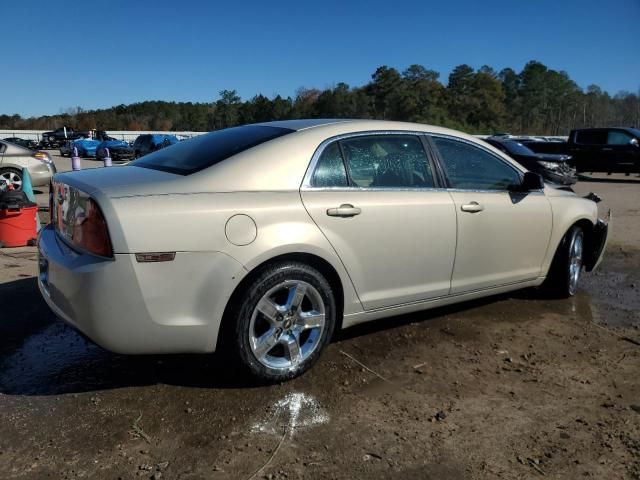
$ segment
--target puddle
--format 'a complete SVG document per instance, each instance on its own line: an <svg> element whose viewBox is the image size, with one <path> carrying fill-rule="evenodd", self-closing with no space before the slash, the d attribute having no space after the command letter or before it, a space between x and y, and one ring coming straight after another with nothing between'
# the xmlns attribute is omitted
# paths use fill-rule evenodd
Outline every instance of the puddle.
<svg viewBox="0 0 640 480"><path fill-rule="evenodd" d="M254 424L250 430L254 433L266 433L280 436L285 433L292 437L296 431L328 423L329 421L329 415L314 397L305 393L297 392L287 394L284 398L279 400L271 407L268 418Z"/></svg>
<svg viewBox="0 0 640 480"><path fill-rule="evenodd" d="M71 391L81 386L85 388L93 386L97 387L103 382L98 376L90 374L97 365L107 363L113 356L99 347L87 341L61 322L55 322L29 337L20 348L5 358L0 364L0 391L6 394L50 394Z"/></svg>

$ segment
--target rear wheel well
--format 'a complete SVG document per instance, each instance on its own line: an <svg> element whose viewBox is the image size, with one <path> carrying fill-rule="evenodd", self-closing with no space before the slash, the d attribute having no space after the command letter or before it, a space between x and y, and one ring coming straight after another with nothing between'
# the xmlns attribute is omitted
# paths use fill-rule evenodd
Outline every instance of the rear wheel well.
<svg viewBox="0 0 640 480"><path fill-rule="evenodd" d="M337 272L332 265L325 260L318 256L311 254L299 252L294 252L281 255L272 258L262 263L251 270L235 288L227 303L221 322L217 343L217 349L224 346L221 344L221 340L226 335L227 327L238 310L239 303L239 299L253 281L264 269L273 264L288 261L294 261L299 262L314 268L320 272L326 279L329 283L335 296L336 312L336 327L334 332L338 332L342 327L344 304L344 293L341 280Z"/></svg>

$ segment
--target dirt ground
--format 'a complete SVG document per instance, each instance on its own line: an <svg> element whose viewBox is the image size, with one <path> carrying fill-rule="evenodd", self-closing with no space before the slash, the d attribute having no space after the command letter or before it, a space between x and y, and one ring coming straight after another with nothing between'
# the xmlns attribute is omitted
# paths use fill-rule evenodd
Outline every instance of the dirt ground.
<svg viewBox="0 0 640 480"><path fill-rule="evenodd" d="M546 300L530 290L446 308L393 318L345 331L326 351L318 364L304 376L281 386L255 387L218 356L127 357L111 354L91 344L53 317L37 293L35 248L0 249L0 478L39 478L296 479L384 479L555 478L640 479L640 177L602 176L577 185L578 193L596 192L605 199L600 208L614 210L614 226L606 258L598 272L585 275L578 295L571 300Z"/></svg>

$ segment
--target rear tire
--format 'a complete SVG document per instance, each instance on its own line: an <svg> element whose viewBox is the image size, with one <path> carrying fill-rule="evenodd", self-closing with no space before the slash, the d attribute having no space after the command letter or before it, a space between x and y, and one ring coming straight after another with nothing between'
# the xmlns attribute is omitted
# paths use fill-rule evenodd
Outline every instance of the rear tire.
<svg viewBox="0 0 640 480"><path fill-rule="evenodd" d="M335 297L329 283L319 271L305 264L292 261L283 261L266 267L253 279L245 291L237 298L236 307L229 316L229 335L223 341L247 372L262 382L273 383L289 380L308 370L318 359L321 353L332 337L336 321Z"/></svg>
<svg viewBox="0 0 640 480"><path fill-rule="evenodd" d="M584 231L578 226L572 226L563 238L556 252L546 279L543 285L543 289L551 296L558 298L568 298L576 294L580 276L583 266Z"/></svg>

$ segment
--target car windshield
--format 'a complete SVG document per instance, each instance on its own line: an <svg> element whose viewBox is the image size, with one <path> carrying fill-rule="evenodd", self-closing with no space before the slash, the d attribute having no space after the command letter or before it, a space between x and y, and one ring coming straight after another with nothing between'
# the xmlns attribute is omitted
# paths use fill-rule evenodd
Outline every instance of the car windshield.
<svg viewBox="0 0 640 480"><path fill-rule="evenodd" d="M640 139L640 130L635 128L629 128L630 132L635 136L636 136L636 138Z"/></svg>
<svg viewBox="0 0 640 480"><path fill-rule="evenodd" d="M501 142L507 150L510 153L518 155L529 156L535 156L535 153L530 149L518 142L512 141L505 141Z"/></svg>
<svg viewBox="0 0 640 480"><path fill-rule="evenodd" d="M182 175L187 175L209 167L237 154L256 146L294 131L290 129L267 126L251 125L224 129L196 137L157 151L131 163L130 165L159 170Z"/></svg>

